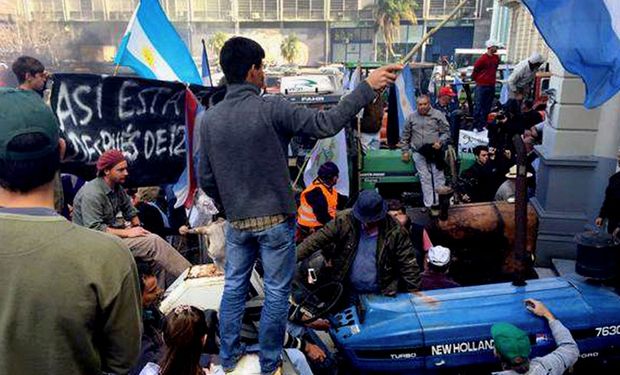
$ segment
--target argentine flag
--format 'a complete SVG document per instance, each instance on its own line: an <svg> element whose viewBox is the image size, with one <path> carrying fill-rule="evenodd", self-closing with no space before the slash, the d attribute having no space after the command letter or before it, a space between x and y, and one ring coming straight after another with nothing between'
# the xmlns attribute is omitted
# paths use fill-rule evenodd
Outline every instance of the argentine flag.
<svg viewBox="0 0 620 375"><path fill-rule="evenodd" d="M202 84L202 80L190 53L175 29L166 16L158 0L141 0L129 23L113 63L130 67L142 77L147 78L168 81L177 81L185 83Z"/></svg>
<svg viewBox="0 0 620 375"><path fill-rule="evenodd" d="M533 17L535 24L549 46L555 53L566 70L581 77L586 87L585 107L590 108L598 107L617 93L620 89L620 0L523 0Z"/></svg>
<svg viewBox="0 0 620 375"><path fill-rule="evenodd" d="M396 95L398 114L399 133L401 137L407 119L412 112L416 109L415 104L415 90L413 74L412 74L410 66L406 64L397 78L395 82Z"/></svg>

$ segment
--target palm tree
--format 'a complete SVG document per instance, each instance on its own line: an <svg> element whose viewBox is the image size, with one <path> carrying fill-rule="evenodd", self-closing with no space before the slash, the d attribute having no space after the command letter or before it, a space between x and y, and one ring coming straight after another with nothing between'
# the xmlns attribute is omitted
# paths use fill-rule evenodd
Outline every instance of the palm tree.
<svg viewBox="0 0 620 375"><path fill-rule="evenodd" d="M280 46L281 55L289 64L293 64L296 59L301 51L301 43L299 39L294 33L284 38Z"/></svg>
<svg viewBox="0 0 620 375"><path fill-rule="evenodd" d="M399 34L401 20L407 20L414 24L418 23L415 11L418 7L416 0L376 0L375 4L371 5L378 29L382 31L388 54L387 58L394 55L393 44L395 39Z"/></svg>
<svg viewBox="0 0 620 375"><path fill-rule="evenodd" d="M210 50L214 52L214 56L219 60L219 55L222 48L224 44L230 37L229 35L224 32L218 31L211 36L208 40L207 44Z"/></svg>

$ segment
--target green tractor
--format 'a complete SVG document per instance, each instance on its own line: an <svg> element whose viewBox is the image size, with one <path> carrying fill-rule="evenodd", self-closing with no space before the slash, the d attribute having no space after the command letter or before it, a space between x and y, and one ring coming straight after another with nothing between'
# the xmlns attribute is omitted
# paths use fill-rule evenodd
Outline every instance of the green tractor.
<svg viewBox="0 0 620 375"><path fill-rule="evenodd" d="M407 163L401 162L401 151L397 148L384 148L386 143L382 141L382 149L362 151L356 129L346 132L349 146L349 165L351 189L351 203L355 200L358 192L365 189L377 189L386 198L405 199L411 206L421 206L421 189L418 176L413 161ZM295 187L298 191L303 189L303 179L299 178L312 149L317 139L294 139L292 146L292 152L289 156L289 164L292 179L296 182ZM310 107L326 109L337 104L340 98L340 93L308 94L284 95L288 100L293 103ZM457 157L453 149L448 149L446 153L449 169L446 173L448 181L452 180L461 172L473 165L475 160L473 154L460 152ZM433 70L433 64L419 63L411 64L416 84L416 95L427 93L428 84ZM346 63L345 68L345 74L351 75L356 68L361 67L363 79L373 70L383 65L378 63ZM385 134L385 119L383 119L381 134Z"/></svg>

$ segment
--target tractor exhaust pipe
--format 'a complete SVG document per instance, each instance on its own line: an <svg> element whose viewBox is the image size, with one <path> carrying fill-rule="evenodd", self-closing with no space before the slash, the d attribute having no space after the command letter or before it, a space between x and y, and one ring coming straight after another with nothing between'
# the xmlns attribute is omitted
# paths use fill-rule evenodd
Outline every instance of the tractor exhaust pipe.
<svg viewBox="0 0 620 375"><path fill-rule="evenodd" d="M513 285L518 286L522 286L526 285L525 278L525 271L528 261L526 251L527 219L527 205L528 201L527 192L527 177L526 158L527 156L524 142L520 135L515 135L512 140L516 150L517 176L515 184L515 238L513 255L514 257L515 270L513 276Z"/></svg>

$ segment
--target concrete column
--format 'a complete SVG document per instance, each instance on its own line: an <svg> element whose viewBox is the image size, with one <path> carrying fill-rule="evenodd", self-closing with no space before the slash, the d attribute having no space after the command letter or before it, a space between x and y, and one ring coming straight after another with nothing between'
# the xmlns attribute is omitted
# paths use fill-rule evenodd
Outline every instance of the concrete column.
<svg viewBox="0 0 620 375"><path fill-rule="evenodd" d="M501 18L502 14L500 12L500 6L498 0L494 0L493 2L492 15L490 35L489 39L494 40L500 40L499 34L500 36Z"/></svg>
<svg viewBox="0 0 620 375"><path fill-rule="evenodd" d="M587 110L583 105L585 94L585 87L581 79L565 71L555 55L550 55L550 70L553 74L549 87L556 91L555 102L549 109L549 124L545 126L542 145L536 148L540 162L537 177L537 188L536 195L531 202L537 210L540 221L537 248L537 263L541 265L549 265L552 258L574 258L576 250L573 240L575 234L583 231L585 224L592 222L598 210L608 178L615 166L615 155L620 139L620 96L616 96L601 107L593 110Z"/></svg>

